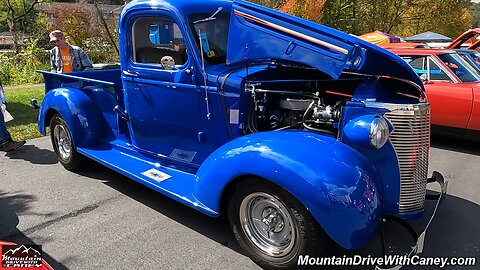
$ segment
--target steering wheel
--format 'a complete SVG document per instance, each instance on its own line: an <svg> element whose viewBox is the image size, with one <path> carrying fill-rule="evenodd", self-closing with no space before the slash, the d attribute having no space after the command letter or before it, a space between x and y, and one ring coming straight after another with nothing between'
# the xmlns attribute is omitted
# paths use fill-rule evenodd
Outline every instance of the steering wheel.
<svg viewBox="0 0 480 270"><path fill-rule="evenodd" d="M173 69L175 65L175 61L173 57L169 56L163 56L161 59L160 63L164 69L170 70L168 69Z"/></svg>

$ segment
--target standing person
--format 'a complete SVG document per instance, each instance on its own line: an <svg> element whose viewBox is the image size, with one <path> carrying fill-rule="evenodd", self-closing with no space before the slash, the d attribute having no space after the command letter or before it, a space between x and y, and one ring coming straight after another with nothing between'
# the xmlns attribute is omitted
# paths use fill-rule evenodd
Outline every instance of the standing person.
<svg viewBox="0 0 480 270"><path fill-rule="evenodd" d="M1 105L5 103L6 100L2 85L0 80L0 151L9 152L19 148L25 144L25 141L14 141L12 140L9 132L7 131L6 126L4 119L4 115L3 110Z"/></svg>
<svg viewBox="0 0 480 270"><path fill-rule="evenodd" d="M81 71L88 70L92 70L93 68L92 64L86 53L79 47L71 45L65 40L65 37L63 32L59 30L55 30L49 34L50 42L55 44L55 47L50 51L50 55L51 71L57 73L63 73Z"/></svg>

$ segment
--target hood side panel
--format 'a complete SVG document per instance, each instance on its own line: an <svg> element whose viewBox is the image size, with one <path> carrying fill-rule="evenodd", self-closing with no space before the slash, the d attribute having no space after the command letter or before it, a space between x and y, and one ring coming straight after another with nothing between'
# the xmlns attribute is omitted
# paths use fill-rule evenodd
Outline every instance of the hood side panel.
<svg viewBox="0 0 480 270"><path fill-rule="evenodd" d="M423 84L418 76L409 65L396 55L384 49L353 36L331 28L268 8L240 0L234 0L231 14L227 53L227 64L243 63L249 65L267 60L278 60L294 62L318 69L332 78L338 79L343 72L350 72L378 76L388 76L411 81L424 91Z"/></svg>
<svg viewBox="0 0 480 270"><path fill-rule="evenodd" d="M246 60L263 59L277 59L289 61L293 61L313 67L327 74L333 78L338 78L346 66L350 65L350 60L357 47L341 41L330 32L331 29L317 25L313 28L307 28L303 25L291 20L284 14L258 6L255 10L249 5L248 7L235 3L232 11L228 44L227 63L242 62Z"/></svg>

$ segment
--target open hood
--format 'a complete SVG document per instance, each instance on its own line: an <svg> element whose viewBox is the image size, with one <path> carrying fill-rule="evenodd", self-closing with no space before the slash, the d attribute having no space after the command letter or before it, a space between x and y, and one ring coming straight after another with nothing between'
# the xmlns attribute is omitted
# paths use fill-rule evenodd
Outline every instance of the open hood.
<svg viewBox="0 0 480 270"><path fill-rule="evenodd" d="M476 42L471 45L472 46L467 47L467 49L476 50L479 46L480 48L480 40L477 40Z"/></svg>
<svg viewBox="0 0 480 270"><path fill-rule="evenodd" d="M231 15L227 54L227 64L240 63L251 64L257 61L276 60L291 61L313 67L334 78L338 78L342 72L352 72L372 75L389 76L412 81L423 89L423 84L417 75L407 63L397 56L377 46L350 35L325 26L321 25L261 6L240 0L234 0Z"/></svg>
<svg viewBox="0 0 480 270"><path fill-rule="evenodd" d="M465 32L452 41L452 43L445 48L447 49L460 49L462 44L463 44L469 40L470 39L480 34L480 28L473 28L475 29L471 29ZM467 48L469 49L472 47L471 46Z"/></svg>

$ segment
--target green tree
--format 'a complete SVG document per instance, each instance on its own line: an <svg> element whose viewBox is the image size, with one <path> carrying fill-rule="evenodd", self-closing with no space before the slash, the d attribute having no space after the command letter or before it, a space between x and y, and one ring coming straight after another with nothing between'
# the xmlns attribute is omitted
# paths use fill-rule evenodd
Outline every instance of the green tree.
<svg viewBox="0 0 480 270"><path fill-rule="evenodd" d="M473 28L477 28L480 27L480 3L472 3L472 4L468 10L472 18L472 26Z"/></svg>
<svg viewBox="0 0 480 270"><path fill-rule="evenodd" d="M404 36L408 36L428 31L432 31L454 38L471 27L471 16L468 10L471 4L469 0L444 0L440 1L422 0L415 0L416 7L407 11L403 19L402 27L395 29L396 34Z"/></svg>
<svg viewBox="0 0 480 270"><path fill-rule="evenodd" d="M286 0L251 0L250 2L254 3L271 8L276 9L278 9L285 5Z"/></svg>
<svg viewBox="0 0 480 270"><path fill-rule="evenodd" d="M35 4L42 2L46 2L46 0L3 0L5 1L4 5L0 5L0 30L3 31L7 30L11 33L13 37L14 45L13 49L17 52L19 51L18 46L18 39L17 32L27 30L30 26L35 24L35 20L37 14L34 9Z"/></svg>
<svg viewBox="0 0 480 270"><path fill-rule="evenodd" d="M97 9L95 5L91 5L84 1L76 3L57 3L54 14L55 18L55 23L49 27L50 30L57 29L61 29L65 34L69 43L82 47L86 51L93 63L106 62L118 62L118 54L115 50L117 38L116 34L117 20L113 15L107 15L103 14Z"/></svg>
<svg viewBox="0 0 480 270"><path fill-rule="evenodd" d="M324 24L333 28L357 35L376 30L396 35L407 36L427 31L434 31L449 36L454 37L463 32L470 27L472 18L472 8L468 11L471 4L469 0L365 0L287 0L283 1L277 0L256 0L254 2L286 12L301 17ZM477 11L478 21L480 25L480 15ZM480 9L480 5L476 4L476 8Z"/></svg>

